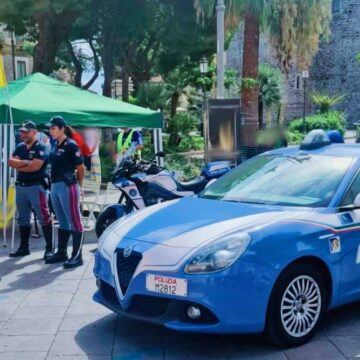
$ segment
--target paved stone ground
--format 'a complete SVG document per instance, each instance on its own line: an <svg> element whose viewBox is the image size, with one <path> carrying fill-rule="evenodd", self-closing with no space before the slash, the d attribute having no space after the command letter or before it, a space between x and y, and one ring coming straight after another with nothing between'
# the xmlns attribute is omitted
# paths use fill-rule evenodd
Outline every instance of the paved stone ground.
<svg viewBox="0 0 360 360"><path fill-rule="evenodd" d="M32 254L20 260L8 259L9 248L0 248L0 332L0 360L44 360L77 360L88 359L99 360L120 359L124 360L137 359L169 359L173 360L224 359L340 359L360 357L360 303L329 312L321 329L313 341L302 347L284 351L267 344L261 336L223 336L176 333L163 328L119 317L92 301L92 295L95 290L95 283L92 272L94 254L89 251L96 247L96 241L93 234L88 234L84 252L85 266L72 270L64 271L60 265L45 265L41 259L42 253L43 239L32 239Z"/></svg>

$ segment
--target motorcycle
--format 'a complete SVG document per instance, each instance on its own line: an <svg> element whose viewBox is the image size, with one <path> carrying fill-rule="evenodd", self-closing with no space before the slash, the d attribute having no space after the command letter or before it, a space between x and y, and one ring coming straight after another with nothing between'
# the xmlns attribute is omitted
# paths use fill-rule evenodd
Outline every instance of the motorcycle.
<svg viewBox="0 0 360 360"><path fill-rule="evenodd" d="M176 172L167 170L163 167L157 165L156 158L165 156L165 152L158 152L151 161L139 160L133 156L123 158L118 164L114 172L112 182L114 186L120 190L121 194L119 198L118 203L109 205L100 213L97 219L95 228L98 239L101 235L110 224L127 214L161 202L194 195L200 192L211 182L215 180L231 169L231 165L229 161L223 161L211 162L203 167L200 176L188 182L183 182L176 179Z"/></svg>

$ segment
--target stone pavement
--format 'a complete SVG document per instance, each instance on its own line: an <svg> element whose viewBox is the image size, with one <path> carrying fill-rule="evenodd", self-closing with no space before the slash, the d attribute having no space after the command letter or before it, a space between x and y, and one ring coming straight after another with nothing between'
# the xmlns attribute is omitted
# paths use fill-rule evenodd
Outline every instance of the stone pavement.
<svg viewBox="0 0 360 360"><path fill-rule="evenodd" d="M92 301L92 295L95 290L95 283L92 272L94 254L89 251L96 247L96 241L93 234L87 234L84 256L85 266L76 269L64 271L60 265L45 265L41 259L42 253L43 239L32 239L32 254L22 259L8 259L9 248L0 248L0 332L0 360L44 360L75 360L89 359L98 360L121 359L169 359L173 360L224 359L340 359L360 357L360 303L354 304L328 313L323 325L313 341L302 347L283 351L268 345L261 336L216 335L188 334L178 333L156 326L134 321L116 315Z"/></svg>

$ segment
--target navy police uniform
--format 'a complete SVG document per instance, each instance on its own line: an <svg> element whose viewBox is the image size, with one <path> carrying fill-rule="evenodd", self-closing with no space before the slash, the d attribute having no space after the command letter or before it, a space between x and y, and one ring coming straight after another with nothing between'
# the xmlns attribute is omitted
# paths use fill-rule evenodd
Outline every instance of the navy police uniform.
<svg viewBox="0 0 360 360"><path fill-rule="evenodd" d="M50 197L54 211L59 222L58 245L58 250L52 257L45 262L49 263L64 262L64 267L72 267L82 265L82 257L81 253L84 233L80 211L80 188L75 173L76 167L83 164L83 160L77 143L68 137L60 144L56 141L50 153L49 158L51 169L51 181L52 185ZM67 250L68 241L71 235L73 239L73 250L71 258L68 261ZM65 127L65 121L59 117L54 117L58 120L50 121L50 126L58 126Z"/></svg>
<svg viewBox="0 0 360 360"><path fill-rule="evenodd" d="M10 254L10 257L24 256L30 254L29 247L29 240L31 228L31 210L34 210L41 225L46 243L46 247L44 259L52 255L53 242L52 239L52 228L48 203L48 176L46 170L48 160L45 147L36 140L29 149L25 143L20 143L13 152L12 156L21 160L31 161L35 159L39 159L43 161L43 165L39 170L32 172L23 172L20 167L17 172L16 189L16 203L18 214L18 221L19 225L21 242L18 251ZM28 120L20 129L23 131L37 130L35 124Z"/></svg>

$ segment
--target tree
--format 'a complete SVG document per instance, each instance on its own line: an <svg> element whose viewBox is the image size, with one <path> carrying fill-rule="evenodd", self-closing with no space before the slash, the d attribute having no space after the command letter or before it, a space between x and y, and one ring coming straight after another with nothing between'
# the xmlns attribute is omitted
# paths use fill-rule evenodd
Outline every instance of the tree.
<svg viewBox="0 0 360 360"><path fill-rule="evenodd" d="M157 111L158 109L163 110L167 104L171 94L169 92L164 84L160 83L156 83L144 82L139 87L137 94L137 104L144 107Z"/></svg>
<svg viewBox="0 0 360 360"><path fill-rule="evenodd" d="M343 102L346 96L346 94L342 94L331 96L327 94L316 92L314 92L311 96L311 100L314 104L319 106L319 112L320 114L324 114L329 112L331 107L335 105L339 104Z"/></svg>
<svg viewBox="0 0 360 360"><path fill-rule="evenodd" d="M7 23L11 21L17 33L24 33L30 29L33 36L37 43L34 49L34 71L42 72L49 75L53 70L55 65L55 58L58 50L61 44L67 37L73 25L85 7L88 6L90 0L38 0L34 1L28 0L2 0L0 3L0 21Z"/></svg>
<svg viewBox="0 0 360 360"><path fill-rule="evenodd" d="M279 106L281 103L282 93L281 95L282 74L279 69L269 65L264 64L260 64L258 73L259 97L258 103L259 115L259 129L263 129L263 119L264 107L271 108L275 106Z"/></svg>
<svg viewBox="0 0 360 360"><path fill-rule="evenodd" d="M165 79L166 85L168 90L171 95L171 101L170 118L174 118L176 114L180 98L183 95L187 96L187 88L193 80L193 74L189 70L184 67L179 66L167 75Z"/></svg>
<svg viewBox="0 0 360 360"><path fill-rule="evenodd" d="M227 23L229 27L237 26L242 20L244 24L243 64L242 73L242 79L258 79L259 37L261 28L268 29L268 33L284 68L288 68L293 60L299 60L303 64L308 64L317 50L321 35L328 35L328 27L331 14L330 0L226 0L226 11ZM254 146L258 127L258 87L244 88L241 95L242 118L245 123L244 136L242 140L243 145ZM212 17L216 0L194 0L195 6L200 17Z"/></svg>

